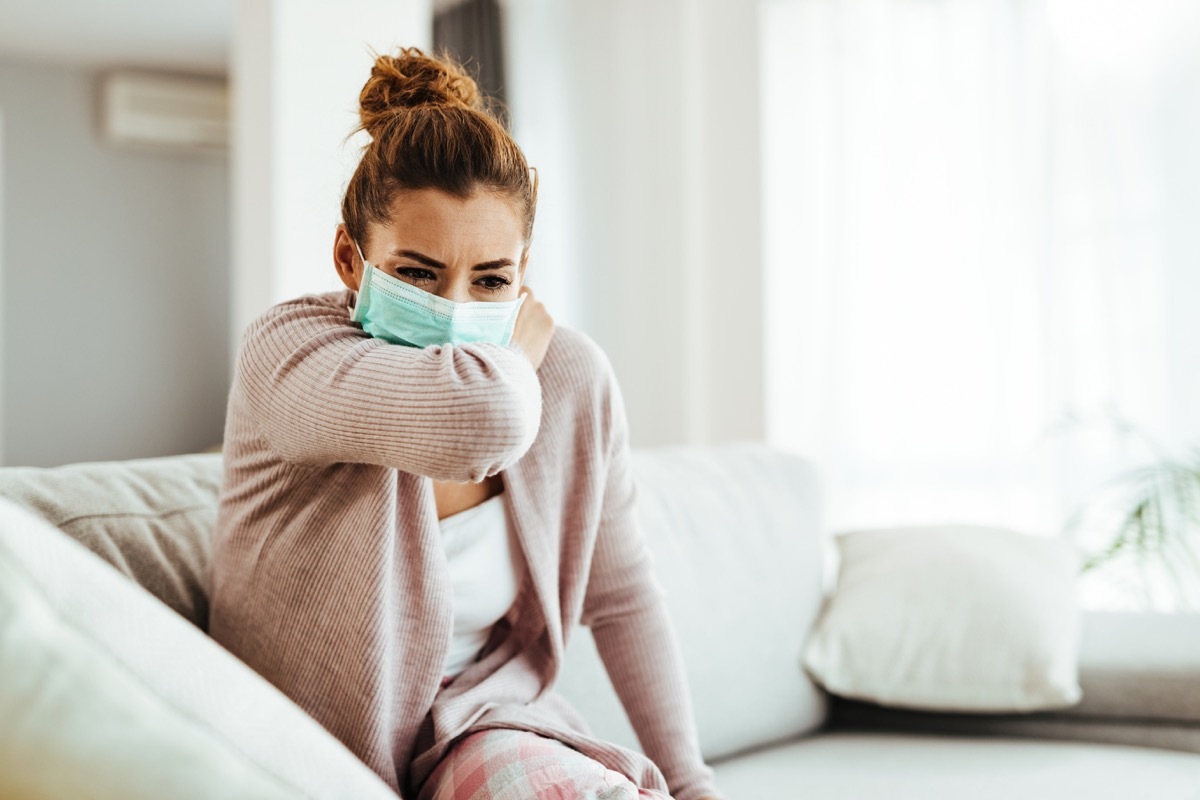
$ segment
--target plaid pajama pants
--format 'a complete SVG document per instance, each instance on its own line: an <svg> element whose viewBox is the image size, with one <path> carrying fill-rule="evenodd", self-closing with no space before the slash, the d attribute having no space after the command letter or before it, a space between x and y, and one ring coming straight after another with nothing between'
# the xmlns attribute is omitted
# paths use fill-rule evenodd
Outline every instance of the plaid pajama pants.
<svg viewBox="0 0 1200 800"><path fill-rule="evenodd" d="M561 742L529 731L497 728L473 732L455 743L439 763L422 788L418 800L672 800L667 794L638 787L623 774L609 768Z"/></svg>

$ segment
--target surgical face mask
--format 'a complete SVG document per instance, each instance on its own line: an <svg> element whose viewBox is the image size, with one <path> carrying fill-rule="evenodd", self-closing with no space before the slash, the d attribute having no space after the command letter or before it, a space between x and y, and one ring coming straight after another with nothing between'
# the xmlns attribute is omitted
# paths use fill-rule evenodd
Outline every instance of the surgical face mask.
<svg viewBox="0 0 1200 800"><path fill-rule="evenodd" d="M395 344L424 348L430 345L455 344L483 341L507 346L510 342L518 312L525 298L521 296L511 301L485 301L455 302L423 290L389 274L367 262L356 244L364 269L351 319L359 323L368 334Z"/></svg>

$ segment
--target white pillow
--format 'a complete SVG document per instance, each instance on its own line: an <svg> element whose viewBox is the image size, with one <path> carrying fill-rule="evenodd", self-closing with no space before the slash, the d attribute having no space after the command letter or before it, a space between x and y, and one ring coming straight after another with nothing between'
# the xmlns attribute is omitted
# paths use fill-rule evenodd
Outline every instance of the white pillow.
<svg viewBox="0 0 1200 800"><path fill-rule="evenodd" d="M1079 703L1078 656L1081 620L1075 591L1081 553L1065 540L981 527L960 525L870 530L847 533L834 537L840 557L838 581L805 645L803 666L831 694L885 705L937 711L1018 712L1067 707Z"/></svg>

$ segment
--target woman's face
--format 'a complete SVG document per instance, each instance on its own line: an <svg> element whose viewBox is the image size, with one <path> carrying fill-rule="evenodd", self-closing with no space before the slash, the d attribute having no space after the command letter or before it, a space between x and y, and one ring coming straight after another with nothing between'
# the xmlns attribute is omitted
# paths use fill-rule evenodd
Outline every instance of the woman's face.
<svg viewBox="0 0 1200 800"><path fill-rule="evenodd" d="M463 200L435 188L402 191L392 203L391 221L387 224L371 224L368 244L358 243L368 263L421 289L455 302L516 300L524 273L522 224L516 203L482 190ZM365 269L344 224L340 224L335 237L334 258L339 275L347 287L357 292Z"/></svg>

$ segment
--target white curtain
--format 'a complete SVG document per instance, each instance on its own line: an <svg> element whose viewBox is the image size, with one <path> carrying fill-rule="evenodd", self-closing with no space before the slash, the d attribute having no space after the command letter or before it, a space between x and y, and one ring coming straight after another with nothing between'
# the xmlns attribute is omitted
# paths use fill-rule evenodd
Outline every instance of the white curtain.
<svg viewBox="0 0 1200 800"><path fill-rule="evenodd" d="M1051 534L1107 480L1137 464L1200 442L1200 4L1182 0L776 0L761 6L763 138L769 438L818 459L825 475L829 520L835 529L954 520L1005 525Z"/></svg>

